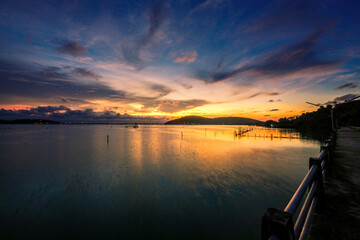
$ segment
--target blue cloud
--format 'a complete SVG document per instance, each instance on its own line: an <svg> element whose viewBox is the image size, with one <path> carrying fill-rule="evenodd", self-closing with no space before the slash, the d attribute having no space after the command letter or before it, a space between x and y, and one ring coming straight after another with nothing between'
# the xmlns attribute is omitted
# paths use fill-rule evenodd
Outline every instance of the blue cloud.
<svg viewBox="0 0 360 240"><path fill-rule="evenodd" d="M62 40L54 40L55 43L58 44L59 47L56 48L57 51L64 54L68 54L73 56L76 57L84 56L88 54L88 50L78 42L74 41Z"/></svg>
<svg viewBox="0 0 360 240"><path fill-rule="evenodd" d="M97 123L101 122L106 123L113 122L119 123L140 122L153 123L155 122L160 123L166 121L167 119L163 117L144 117L132 116L128 114L120 114L113 111L96 112L90 108L82 110L71 110L70 108L63 106L40 106L34 108L19 110L8 110L1 108L0 111L0 119L3 120L30 119L40 119L57 121L64 122L80 122Z"/></svg>
<svg viewBox="0 0 360 240"><path fill-rule="evenodd" d="M315 31L309 36L294 44L282 47L274 51L270 54L265 54L255 63L228 71L196 71L196 77L208 83L212 83L229 79L237 76L245 72L252 71L264 76L268 75L277 75L275 76L283 75L308 69L316 69L316 71L325 70L332 68L341 64L344 60L334 60L322 59L319 55L319 49L316 48L316 43L320 40L321 36L333 25L325 25Z"/></svg>

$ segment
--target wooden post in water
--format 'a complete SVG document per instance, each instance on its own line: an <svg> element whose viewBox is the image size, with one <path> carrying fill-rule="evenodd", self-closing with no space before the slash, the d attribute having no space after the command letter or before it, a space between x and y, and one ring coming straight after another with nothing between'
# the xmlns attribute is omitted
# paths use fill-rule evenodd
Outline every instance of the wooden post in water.
<svg viewBox="0 0 360 240"><path fill-rule="evenodd" d="M107 144L109 144L109 135L107 135Z"/></svg>

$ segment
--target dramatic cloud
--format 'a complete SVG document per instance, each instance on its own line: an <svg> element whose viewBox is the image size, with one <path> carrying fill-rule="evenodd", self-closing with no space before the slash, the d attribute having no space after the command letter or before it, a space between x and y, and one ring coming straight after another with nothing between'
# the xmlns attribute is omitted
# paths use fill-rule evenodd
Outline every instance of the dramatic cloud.
<svg viewBox="0 0 360 240"><path fill-rule="evenodd" d="M167 95L172 92L172 89L169 88L163 85L159 84L154 84L150 85L150 87L153 91L154 90L156 91L160 94L157 97L159 98Z"/></svg>
<svg viewBox="0 0 360 240"><path fill-rule="evenodd" d="M360 95L352 94L348 94L341 96L337 97L334 99L335 100L329 101L323 104L316 104L320 106L321 105L332 105L346 102L354 100L360 98Z"/></svg>
<svg viewBox="0 0 360 240"><path fill-rule="evenodd" d="M358 12L359 0L347 5L340 1L322 1L304 0L250 1L216 0L186 1L145 0L123 1L110 0L103 4L98 1L93 2L79 1L74 5L65 1L60 5L54 1L44 1L39 5L29 1L6 1L2 6L0 25L0 108L15 108L64 105L72 110L90 108L94 111L112 110L120 113L154 115L206 114L211 115L239 115L247 113L249 117L265 119L264 115L290 116L289 109L299 113L311 95L313 102L324 102L332 99L335 91L345 94L359 89L359 59L360 53ZM2 60L19 66L4 67ZM268 112L273 108L280 108L278 112ZM258 112L251 112L253 108Z"/></svg>
<svg viewBox="0 0 360 240"><path fill-rule="evenodd" d="M265 59L262 63L248 68L252 69L264 75L268 75L275 74L279 75L286 74L291 72L295 72L306 69L310 69L325 70L333 67L342 62L340 61L323 60L319 58L317 53L315 50L315 44L319 41L321 36L328 30L329 26L324 26L316 31L308 37L296 44L284 48L279 50Z"/></svg>
<svg viewBox="0 0 360 240"><path fill-rule="evenodd" d="M148 18L150 26L147 34L143 39L141 43L142 46L145 46L149 44L153 38L155 34L159 31L160 28L167 16L166 11L165 2L161 0L156 0L148 10Z"/></svg>
<svg viewBox="0 0 360 240"><path fill-rule="evenodd" d="M59 97L65 99L77 99L85 101L102 99L115 100L121 100L126 99L126 92L119 90L115 90L103 83L91 81L84 83L79 83L73 79L73 68L67 67L63 68L55 67L44 67L43 70L30 70L24 67L15 65L11 66L5 64L7 63L0 62L2 86L0 89L0 102L10 104L13 98L9 98L9 96L36 99L45 99L57 101ZM84 74L89 77L93 77L97 75L87 70L74 68L77 75L78 74Z"/></svg>
<svg viewBox="0 0 360 240"><path fill-rule="evenodd" d="M347 83L343 84L335 88L337 90L346 89L344 88L352 89L357 87L359 85L356 83Z"/></svg>
<svg viewBox="0 0 360 240"><path fill-rule="evenodd" d="M91 102L85 100L73 98L67 98L59 97L58 100L59 98L59 102L66 103L70 103L85 104L91 104Z"/></svg>
<svg viewBox="0 0 360 240"><path fill-rule="evenodd" d="M209 7L218 7L216 6L224 1L222 0L205 0L205 1L194 8L188 13L188 17L192 15L198 11L202 11L207 9Z"/></svg>
<svg viewBox="0 0 360 240"><path fill-rule="evenodd" d="M206 0L204 1L189 11L189 12L182 22L182 25L189 24L200 21L201 19L197 18L195 17L199 17L198 14L201 13L212 11L216 11L219 7L219 5L224 1L222 0ZM212 14L208 14L211 16L210 18L214 19L215 15L214 17ZM202 19L202 20L206 22L207 19Z"/></svg>
<svg viewBox="0 0 360 240"><path fill-rule="evenodd" d="M270 116L272 115L264 115L265 117Z"/></svg>
<svg viewBox="0 0 360 240"><path fill-rule="evenodd" d="M184 87L184 88L189 90L189 89L193 88L193 86L185 83L184 83L180 85Z"/></svg>
<svg viewBox="0 0 360 240"><path fill-rule="evenodd" d="M152 42L155 36L159 31L161 27L166 19L168 15L166 10L167 8L165 2L160 0L157 0L150 6L147 12L147 15L149 23L149 27L148 31L144 37L137 43L128 43L126 47L125 45L122 50L123 56L126 62L134 67L139 70L145 66L145 63L143 59L141 59L140 54L143 49L149 46Z"/></svg>
<svg viewBox="0 0 360 240"><path fill-rule="evenodd" d="M271 112L275 111L279 111L279 109L270 109L272 110L267 110Z"/></svg>
<svg viewBox="0 0 360 240"><path fill-rule="evenodd" d="M64 106L44 106L46 107L39 106L39 107L27 109L16 110L12 110L0 109L0 119L5 120L26 119L24 118L34 119L38 119L46 117L46 118L58 112L60 112L69 111L70 109Z"/></svg>
<svg viewBox="0 0 360 240"><path fill-rule="evenodd" d="M309 0L298 0L293 1L279 1L274 4L269 4L268 11L264 13L261 17L258 17L254 23L248 26L245 32L248 34L262 33L266 33L277 30L282 31L291 31L295 29L300 29L306 26L318 26L326 23L331 17L327 15L318 2Z"/></svg>
<svg viewBox="0 0 360 240"><path fill-rule="evenodd" d="M190 63L195 62L196 59L198 55L196 51L192 51L194 52L188 53L182 52L178 54L178 57L177 55L174 61L175 62L179 63L184 62Z"/></svg>
<svg viewBox="0 0 360 240"><path fill-rule="evenodd" d="M143 123L161 123L167 120L167 118L145 117L132 116L127 114L120 114L113 111L95 112L92 108L81 110L72 110L64 106L50 106L42 107L40 106L35 108L18 110L12 110L0 109L0 119L3 120L28 119L38 119L51 120L63 122L80 122L97 123L101 122L106 123L112 122L117 123L132 123L136 122Z"/></svg>
<svg viewBox="0 0 360 240"><path fill-rule="evenodd" d="M84 47L78 42L74 41L62 40L54 40L55 43L59 45L60 46L56 48L57 51L64 54L68 54L73 56L75 57L84 56L88 54L88 50Z"/></svg>
<svg viewBox="0 0 360 240"><path fill-rule="evenodd" d="M210 103L208 101L195 99L185 100L158 100L174 90L164 85L156 83L146 83L144 88L151 91L153 96L147 97L119 90L115 90L101 82L92 81L81 83L73 80L73 76L88 77L96 79L100 77L95 73L85 68L73 68L68 66L62 67L44 67L44 69L38 71L25 69L18 66L3 68L0 61L0 69L2 69L2 87L0 90L0 100L2 103L11 104L17 103L17 98L32 100L36 102L47 98L47 103L59 103L72 106L84 104L87 105L95 105L91 101L105 100L115 103L129 104L134 103L143 105L145 109L134 109L135 112L150 111L157 109L162 112L173 113L178 111L187 110Z"/></svg>
<svg viewBox="0 0 360 240"><path fill-rule="evenodd" d="M196 73L196 77L208 83L212 83L233 78L241 74L248 73L251 75L256 75L263 79L264 77L285 75L306 70L316 72L328 70L338 65L343 61L335 60L325 60L320 58L318 53L315 49L315 45L320 39L320 37L333 25L326 25L313 32L310 36L295 44L281 48L267 55L262 56L256 63L247 65L228 71L211 71L213 72L199 71Z"/></svg>
<svg viewBox="0 0 360 240"><path fill-rule="evenodd" d="M281 99L275 100L271 99L267 102L282 102L282 100Z"/></svg>
<svg viewBox="0 0 360 240"><path fill-rule="evenodd" d="M249 99L252 98L263 95L266 96L275 96L280 94L277 92L259 92L257 93L256 93L252 95L251 95L248 97Z"/></svg>
<svg viewBox="0 0 360 240"><path fill-rule="evenodd" d="M139 46L134 46L136 47L126 47L122 49L122 51L124 59L127 63L128 64L134 67L138 70L140 70L146 65L140 57L140 53L139 53L141 49Z"/></svg>
<svg viewBox="0 0 360 240"><path fill-rule="evenodd" d="M359 98L360 96L360 95L350 94L345 94L347 95L340 96L335 98L334 101L339 102L347 101Z"/></svg>
<svg viewBox="0 0 360 240"><path fill-rule="evenodd" d="M92 71L82 67L76 67L78 68L73 68L72 73L73 73L82 77L84 77L91 78L95 80L99 80L101 77L100 75Z"/></svg>
<svg viewBox="0 0 360 240"><path fill-rule="evenodd" d="M158 104L158 110L162 112L171 113L177 112L179 111L192 109L209 103L208 101L204 100L196 99L192 99L194 100L167 100L159 101Z"/></svg>

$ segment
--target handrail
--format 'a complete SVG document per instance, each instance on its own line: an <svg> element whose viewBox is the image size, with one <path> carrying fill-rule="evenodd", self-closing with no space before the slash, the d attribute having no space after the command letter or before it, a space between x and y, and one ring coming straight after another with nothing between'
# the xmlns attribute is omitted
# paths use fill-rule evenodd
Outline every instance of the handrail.
<svg viewBox="0 0 360 240"><path fill-rule="evenodd" d="M290 201L286 207L284 211L294 214L300 203L303 197L303 196L312 180L318 167L315 165L313 165L305 177L295 193Z"/></svg>
<svg viewBox="0 0 360 240"><path fill-rule="evenodd" d="M312 216L314 211L325 207L325 200L323 180L326 172L330 170L331 163L333 159L333 151L336 141L336 135L334 134L331 138L325 141L325 145L320 147L320 152L317 157L309 159L309 170L284 210L280 210L272 208L269 208L262 219L261 239L264 240L274 239L283 240L290 240L305 239L309 230ZM293 224L293 218L307 190L309 189L295 224Z"/></svg>
<svg viewBox="0 0 360 240"><path fill-rule="evenodd" d="M314 182L311 188L299 215L295 224L294 230L295 238L298 238L301 232L301 227L304 223L308 211L315 192L316 192L317 188L317 182Z"/></svg>
<svg viewBox="0 0 360 240"><path fill-rule="evenodd" d="M325 163L326 163L324 159L321 163L321 168L323 171L325 167Z"/></svg>
<svg viewBox="0 0 360 240"><path fill-rule="evenodd" d="M326 153L326 151L325 150L321 150L320 153L319 153L317 158L319 159L323 159Z"/></svg>
<svg viewBox="0 0 360 240"><path fill-rule="evenodd" d="M308 215L306 219L305 223L300 236L299 239L300 240L306 239L307 234L309 230L312 216L314 212L317 202L317 197L314 197L311 204Z"/></svg>

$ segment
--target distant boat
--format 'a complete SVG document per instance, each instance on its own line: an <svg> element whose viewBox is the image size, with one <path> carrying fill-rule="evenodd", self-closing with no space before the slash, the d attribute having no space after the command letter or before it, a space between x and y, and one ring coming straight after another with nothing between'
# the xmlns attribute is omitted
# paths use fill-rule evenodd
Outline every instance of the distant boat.
<svg viewBox="0 0 360 240"><path fill-rule="evenodd" d="M138 124L136 122L135 125L134 124L133 128L138 128Z"/></svg>

